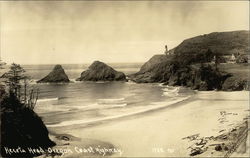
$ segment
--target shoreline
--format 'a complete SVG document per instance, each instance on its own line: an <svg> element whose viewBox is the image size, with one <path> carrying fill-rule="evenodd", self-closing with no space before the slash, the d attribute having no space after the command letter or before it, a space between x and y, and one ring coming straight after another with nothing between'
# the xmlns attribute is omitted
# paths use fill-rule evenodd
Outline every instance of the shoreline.
<svg viewBox="0 0 250 158"><path fill-rule="evenodd" d="M120 149L122 154L112 153L110 156L135 157L133 156L167 157L176 156L185 157L189 156L190 151L187 149L191 143L181 139L198 133L203 137L215 137L219 135L223 124L218 122L221 112L226 110L227 113L235 113L235 115L228 115L228 124L234 124L230 126L224 126L222 127L228 130L236 126L237 122L242 122L246 112L244 110L249 110L247 97L248 92L212 92L199 92L193 97L182 102L175 104L175 106L168 106L162 109L138 115L121 118L114 120L103 121L97 124L82 125L58 128L49 128L49 131L56 133L67 133L66 136L73 136L80 139L79 141L74 140L62 141L67 143L65 148L71 148L74 146L84 147L89 146L95 146L100 144L104 147L110 147ZM72 157L91 156L91 154L73 152L65 155L64 157ZM51 135L56 142L60 144L60 140ZM211 153L206 152L202 153L207 156L211 156ZM229 105L231 106L225 107L225 105ZM97 156L93 152L92 155ZM208 121L207 117L210 118Z"/></svg>
<svg viewBox="0 0 250 158"><path fill-rule="evenodd" d="M80 120L74 121L69 121L66 123L65 124L67 125L63 125L63 122L59 123L60 124L51 125L47 125L48 128L53 128L60 127L58 128L65 126L71 126L78 125L82 126L91 124L98 125L96 124L101 124L105 122L120 120L132 117L136 117L140 115L144 115L148 113L151 113L156 112L163 109L170 108L177 106L182 103L184 103L192 100L193 99L192 96L188 96L188 97L183 98L180 100L174 100L173 103L169 102L168 101L168 105L161 105L154 107L143 110L138 111L130 113L124 114L125 115L112 116L99 119L97 119L89 121ZM76 122L74 123L69 123L71 122Z"/></svg>

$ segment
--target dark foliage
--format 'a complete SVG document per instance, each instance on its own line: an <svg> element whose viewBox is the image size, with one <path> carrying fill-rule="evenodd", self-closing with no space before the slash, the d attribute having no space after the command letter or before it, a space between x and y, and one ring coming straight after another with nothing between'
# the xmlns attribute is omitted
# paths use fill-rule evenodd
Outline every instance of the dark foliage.
<svg viewBox="0 0 250 158"><path fill-rule="evenodd" d="M236 63L248 63L248 59L249 60L247 55L238 55L236 59Z"/></svg>
<svg viewBox="0 0 250 158"><path fill-rule="evenodd" d="M240 79L242 78L232 76L232 77L227 78L223 84L222 86L222 90L229 91L239 91L241 90L248 89L247 84L248 84L246 80Z"/></svg>
<svg viewBox="0 0 250 158"><path fill-rule="evenodd" d="M14 64L11 64L10 70L6 73L4 74L4 78L8 79L5 81L9 89L9 93L12 93L17 96L20 101L21 95L21 85L20 81L26 78L26 76L24 74L25 70L18 64L12 63Z"/></svg>
<svg viewBox="0 0 250 158"><path fill-rule="evenodd" d="M223 73L213 68L210 65L204 66L203 65L196 71L194 80L193 89L204 90L213 90L215 89L220 90L224 81L229 77L231 76L231 75L227 73Z"/></svg>
<svg viewBox="0 0 250 158"><path fill-rule="evenodd" d="M24 153L13 153L10 155L5 149L16 149L19 147L27 151L29 150L26 148L40 148L40 147L44 150L55 145L55 143L50 140L48 136L48 131L46 127L40 117L31 109L24 106L13 93L9 95L6 94L1 96L1 155L4 157L31 157L39 155L38 153L32 153L28 152Z"/></svg>

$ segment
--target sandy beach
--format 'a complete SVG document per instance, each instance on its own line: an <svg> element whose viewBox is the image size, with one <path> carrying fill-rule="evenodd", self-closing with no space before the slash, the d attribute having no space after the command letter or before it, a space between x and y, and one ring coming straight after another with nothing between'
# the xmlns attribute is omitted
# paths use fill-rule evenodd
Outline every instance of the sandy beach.
<svg viewBox="0 0 250 158"><path fill-rule="evenodd" d="M250 94L249 70L250 60L249 2L244 0L174 0L0 0L0 124L1 130L0 137L0 158L20 157L51 158L120 157L124 158L155 157L163 158L168 157L250 157L250 104L249 100Z"/></svg>
<svg viewBox="0 0 250 158"><path fill-rule="evenodd" d="M191 150L194 146L195 142L184 138L195 134L198 138L209 138L218 136L224 133L229 133L233 130L237 131L237 127L249 118L249 92L245 91L235 92L206 91L198 92L190 98L184 101L172 105L162 109L122 118L93 124L68 126L63 127L49 128L53 140L57 142L57 146L54 148L63 149L66 151L63 157L103 156L126 157L169 157L173 156L184 157L190 156ZM214 147L211 146L199 156L224 156L228 152L218 151L213 151ZM237 149L233 154L235 156L249 156L249 151ZM245 147L250 145L246 142L244 137L244 143L240 143L240 148L250 149ZM208 144L211 144L216 140L208 141ZM98 151L98 148L103 150Z"/></svg>

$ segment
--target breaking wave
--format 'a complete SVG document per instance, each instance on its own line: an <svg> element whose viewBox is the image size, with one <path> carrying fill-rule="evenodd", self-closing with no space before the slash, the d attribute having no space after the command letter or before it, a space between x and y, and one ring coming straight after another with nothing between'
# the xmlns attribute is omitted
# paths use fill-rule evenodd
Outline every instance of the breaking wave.
<svg viewBox="0 0 250 158"><path fill-rule="evenodd" d="M133 112L131 112L119 115L114 116L110 116L102 118L93 119L89 120L84 119L80 120L76 120L64 121L57 124L52 124L46 126L50 127L60 127L73 125L77 125L81 124L82 125L92 123L97 123L103 121L112 120L116 119L130 116L135 115L141 114L143 113L152 111L161 109L169 106L183 101L189 98L190 98L190 96L186 96L188 97L185 97L170 101L166 102L159 102L151 104L154 106L150 106L146 108Z"/></svg>

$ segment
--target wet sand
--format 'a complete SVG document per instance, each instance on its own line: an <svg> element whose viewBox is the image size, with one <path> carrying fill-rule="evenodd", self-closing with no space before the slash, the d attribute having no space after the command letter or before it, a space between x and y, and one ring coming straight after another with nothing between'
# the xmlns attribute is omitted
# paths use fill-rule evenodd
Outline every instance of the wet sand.
<svg viewBox="0 0 250 158"><path fill-rule="evenodd" d="M103 156L141 157L169 157L173 156L184 157L190 156L192 147L190 148L195 142L182 138L198 134L200 138L207 137L216 137L224 133L229 132L244 122L249 114L249 91L233 92L199 92L195 95L185 101L166 107L166 108L114 120L110 120L93 124L68 126L63 127L49 128L52 134L51 136L58 144L56 148L64 148L71 149L73 153L67 153L62 156L65 157ZM226 152L216 151L210 151L214 148L212 146L211 150L203 151L202 156L225 156ZM75 151L75 148L79 148L86 149L92 147L95 152L80 152ZM242 152L237 149L232 155L240 154L243 157L248 151ZM96 151L99 149L107 149L105 154ZM66 138L58 137L58 133L63 135L68 134ZM249 145L249 142L244 143Z"/></svg>

